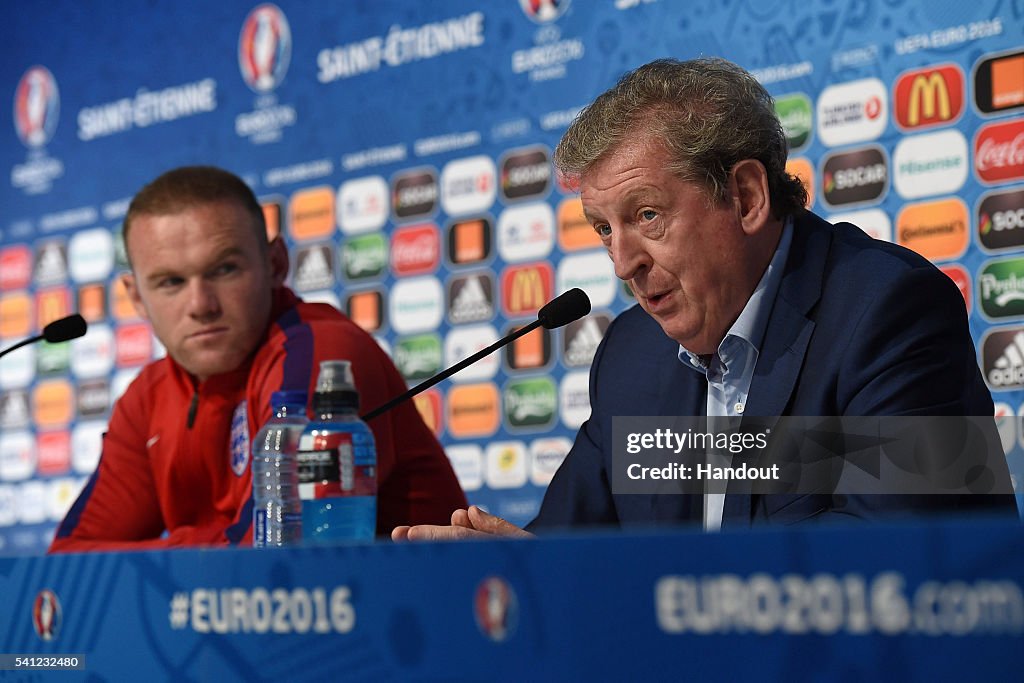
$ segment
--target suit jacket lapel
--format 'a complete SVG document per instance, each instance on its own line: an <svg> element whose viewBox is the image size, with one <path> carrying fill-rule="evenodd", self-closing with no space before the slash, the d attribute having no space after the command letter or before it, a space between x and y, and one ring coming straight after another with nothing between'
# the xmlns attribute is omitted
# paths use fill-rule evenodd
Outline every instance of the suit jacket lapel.
<svg viewBox="0 0 1024 683"><path fill-rule="evenodd" d="M820 298L824 269L831 243L832 227L808 211L794 220L794 233L782 280L765 330L749 392L745 415L769 418L764 424L769 428L784 413L796 387L815 324L807 315ZM749 526L752 514L752 499L749 493L749 482L730 480L723 515L723 526Z"/></svg>

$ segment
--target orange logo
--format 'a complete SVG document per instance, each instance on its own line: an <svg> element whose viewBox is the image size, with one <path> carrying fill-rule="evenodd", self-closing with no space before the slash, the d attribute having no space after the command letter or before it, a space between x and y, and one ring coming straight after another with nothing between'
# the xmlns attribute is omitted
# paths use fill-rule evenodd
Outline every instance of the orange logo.
<svg viewBox="0 0 1024 683"><path fill-rule="evenodd" d="M1000 59L992 61L992 105L998 109L1002 109L1024 104L1024 55L1016 55Z"/></svg>
<svg viewBox="0 0 1024 683"><path fill-rule="evenodd" d="M500 423L500 400L497 386L491 383L455 386L448 395L447 420L450 434L457 438L490 436L496 432Z"/></svg>
<svg viewBox="0 0 1024 683"><path fill-rule="evenodd" d="M25 337L30 335L33 329L32 318L32 298L26 293L17 293L0 297L0 337L10 338L15 337Z"/></svg>
<svg viewBox="0 0 1024 683"><path fill-rule="evenodd" d="M504 312L510 317L532 315L553 297L553 274L551 266L546 263L537 263L531 265L519 266L507 268L502 275L502 295Z"/></svg>
<svg viewBox="0 0 1024 683"><path fill-rule="evenodd" d="M96 284L84 285L79 288L78 293L78 311L89 323L101 321L106 317L106 288L101 284Z"/></svg>
<svg viewBox="0 0 1024 683"><path fill-rule="evenodd" d="M34 423L41 428L64 427L71 421L74 413L74 398L72 385L66 380L58 379L39 383L35 388L32 395L33 415Z"/></svg>
<svg viewBox="0 0 1024 683"><path fill-rule="evenodd" d="M324 186L296 192L292 197L289 207L289 227L292 237L296 240L306 240L327 237L333 233L335 224L334 193L330 187Z"/></svg>
<svg viewBox="0 0 1024 683"><path fill-rule="evenodd" d="M276 200L264 200L261 204L265 221L268 242L271 241L281 233L282 206L281 202Z"/></svg>
<svg viewBox="0 0 1024 683"><path fill-rule="evenodd" d="M963 109L965 96L965 80L959 66L948 64L909 72L902 75L897 82L894 89L894 116L897 126L904 129L913 129L946 124L960 117Z"/></svg>
<svg viewBox="0 0 1024 683"><path fill-rule="evenodd" d="M584 215L582 203L578 197L564 199L559 205L557 213L558 235L558 241L561 249L568 251L599 247L603 246L599 237Z"/></svg>
<svg viewBox="0 0 1024 683"><path fill-rule="evenodd" d="M70 311L70 291L66 288L58 288L37 292L36 296L37 310L37 323L40 328L56 320L69 315Z"/></svg>
<svg viewBox="0 0 1024 683"><path fill-rule="evenodd" d="M943 200L906 205L898 214L896 224L896 237L898 243L914 250L929 260L938 261L958 258L966 251L969 240L969 216L966 204L957 197Z"/></svg>
<svg viewBox="0 0 1024 683"><path fill-rule="evenodd" d="M347 302L347 314L351 320L364 330L371 333L381 328L383 323L382 316L381 294L375 291L365 291L350 295Z"/></svg>
<svg viewBox="0 0 1024 683"><path fill-rule="evenodd" d="M424 422L435 436L440 436L443 428L442 421L442 402L439 392L435 389L431 389L414 397L414 403Z"/></svg>
<svg viewBox="0 0 1024 683"><path fill-rule="evenodd" d="M140 319L133 305L121 278L117 278L112 285L112 300L111 309L113 318L118 321L133 320Z"/></svg>
<svg viewBox="0 0 1024 683"><path fill-rule="evenodd" d="M788 159L785 169L788 174L793 175L800 179L807 193L807 199L806 208L810 208L814 202L814 179L815 175L813 166L809 160L801 157Z"/></svg>
<svg viewBox="0 0 1024 683"><path fill-rule="evenodd" d="M464 264L478 262L487 258L489 251L489 225L485 219L472 219L458 222L451 226L449 240L449 259L456 264Z"/></svg>

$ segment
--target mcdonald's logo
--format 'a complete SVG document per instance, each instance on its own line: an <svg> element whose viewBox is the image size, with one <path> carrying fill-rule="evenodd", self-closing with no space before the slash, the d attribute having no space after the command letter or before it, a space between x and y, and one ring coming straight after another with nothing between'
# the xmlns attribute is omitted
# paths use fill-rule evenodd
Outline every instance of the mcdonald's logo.
<svg viewBox="0 0 1024 683"><path fill-rule="evenodd" d="M37 324L40 329L51 322L69 315L70 311L70 291L66 288L57 288L37 292L36 298L37 310Z"/></svg>
<svg viewBox="0 0 1024 683"><path fill-rule="evenodd" d="M435 437L439 437L443 429L442 412L442 404L441 397L437 390L432 389L425 392L414 397L414 403L424 422L434 435Z"/></svg>
<svg viewBox="0 0 1024 683"><path fill-rule="evenodd" d="M536 314L539 309L552 298L554 277L551 265L547 263L536 263L506 268L502 274L501 282L503 311L507 317L530 316Z"/></svg>
<svg viewBox="0 0 1024 683"><path fill-rule="evenodd" d="M965 78L959 66L952 64L947 64L906 72L899 77L894 88L894 114L896 126L904 130L912 130L949 124L957 120L963 112L965 97Z"/></svg>

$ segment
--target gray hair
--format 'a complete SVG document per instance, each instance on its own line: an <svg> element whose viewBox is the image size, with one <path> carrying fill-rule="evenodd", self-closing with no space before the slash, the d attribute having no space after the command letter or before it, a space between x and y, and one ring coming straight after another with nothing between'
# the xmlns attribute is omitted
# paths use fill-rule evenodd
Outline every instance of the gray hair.
<svg viewBox="0 0 1024 683"><path fill-rule="evenodd" d="M727 200L729 175L734 164L745 159L757 159L766 169L773 212L778 218L801 211L807 203L807 193L799 179L786 172L787 142L771 96L753 76L739 66L718 57L689 60L659 59L625 74L616 84L579 113L557 146L553 164L564 177L576 178L627 140L648 133L663 142L673 160L669 170L682 179L703 185L713 201Z"/></svg>

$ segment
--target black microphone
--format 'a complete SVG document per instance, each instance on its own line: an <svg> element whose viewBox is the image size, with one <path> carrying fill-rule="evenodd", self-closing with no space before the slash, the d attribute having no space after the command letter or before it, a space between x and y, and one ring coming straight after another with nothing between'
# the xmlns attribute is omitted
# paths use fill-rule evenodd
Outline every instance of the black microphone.
<svg viewBox="0 0 1024 683"><path fill-rule="evenodd" d="M43 339L49 343L58 343L81 337L86 333L87 325L85 319L77 313L54 321L43 327L42 334L26 339L0 352L1 357L17 349Z"/></svg>
<svg viewBox="0 0 1024 683"><path fill-rule="evenodd" d="M447 369L437 374L373 410L361 416L362 420L367 421L391 409L397 405L431 387L484 357L541 326L547 329L552 329L563 326L587 315L591 309L591 303L586 293L578 288L573 288L555 298L538 311L538 319L521 328Z"/></svg>

